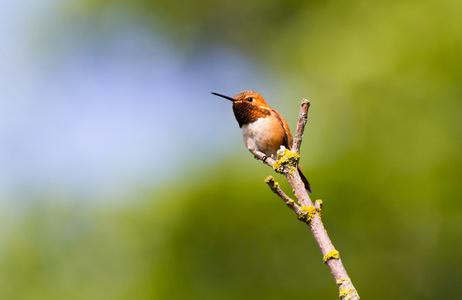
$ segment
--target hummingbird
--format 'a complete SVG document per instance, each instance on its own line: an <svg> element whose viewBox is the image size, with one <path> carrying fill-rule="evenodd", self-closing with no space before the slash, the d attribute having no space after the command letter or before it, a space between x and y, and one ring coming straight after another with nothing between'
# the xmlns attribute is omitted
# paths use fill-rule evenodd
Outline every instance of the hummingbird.
<svg viewBox="0 0 462 300"><path fill-rule="evenodd" d="M235 117L242 131L244 144L251 153L255 153L255 151L259 151L263 153L268 157L275 159L277 158L277 151L283 146L288 149L292 148L293 138L288 125L286 121L279 112L269 106L264 99L259 93L252 91L243 91L231 97L212 92L212 94L232 101L232 106ZM298 171L307 191L311 193L312 191L310 184L302 172L300 166L298 166Z"/></svg>

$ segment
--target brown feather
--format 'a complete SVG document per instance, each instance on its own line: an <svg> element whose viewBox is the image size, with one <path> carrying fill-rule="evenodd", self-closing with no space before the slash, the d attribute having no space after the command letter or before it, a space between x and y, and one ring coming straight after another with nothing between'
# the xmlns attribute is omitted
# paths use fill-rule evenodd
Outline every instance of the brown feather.
<svg viewBox="0 0 462 300"><path fill-rule="evenodd" d="M284 118L281 116L279 112L273 109L271 109L273 113L274 113L282 127L285 133L284 142L282 145L288 149L290 149L292 146L293 139L288 125Z"/></svg>
<svg viewBox="0 0 462 300"><path fill-rule="evenodd" d="M265 117L270 115L270 110L256 106L246 101L233 102L233 111L240 128L244 125L254 122L260 118Z"/></svg>

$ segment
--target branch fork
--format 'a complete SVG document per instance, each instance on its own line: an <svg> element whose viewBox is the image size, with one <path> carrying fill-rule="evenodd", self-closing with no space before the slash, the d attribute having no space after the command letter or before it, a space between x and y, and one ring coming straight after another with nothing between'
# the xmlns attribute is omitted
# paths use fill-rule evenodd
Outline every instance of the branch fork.
<svg viewBox="0 0 462 300"><path fill-rule="evenodd" d="M323 256L323 262L327 264L338 286L340 299L351 300L355 300L359 299L359 295L346 271L340 258L340 253L334 247L321 220L321 212L322 200L318 200L313 204L304 186L297 169L298 162L300 157L299 153L302 141L303 134L308 117L308 111L310 104L309 100L303 99L301 105L297 127L292 147L292 149L282 149L278 151L278 160L275 160L258 151L255 152L255 157L271 167L277 172L285 175L293 191L297 201L295 201L287 196L272 176L268 176L265 181L273 192L280 197L289 208L296 214L298 219L306 224L311 231L320 249Z"/></svg>

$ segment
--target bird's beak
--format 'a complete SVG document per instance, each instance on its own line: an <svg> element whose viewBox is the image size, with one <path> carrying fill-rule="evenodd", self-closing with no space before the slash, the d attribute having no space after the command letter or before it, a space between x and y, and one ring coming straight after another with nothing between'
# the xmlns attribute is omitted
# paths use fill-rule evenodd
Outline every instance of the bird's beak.
<svg viewBox="0 0 462 300"><path fill-rule="evenodd" d="M237 100L231 97L216 93L212 92L212 94L218 96L229 100L234 102L235 101Z"/></svg>

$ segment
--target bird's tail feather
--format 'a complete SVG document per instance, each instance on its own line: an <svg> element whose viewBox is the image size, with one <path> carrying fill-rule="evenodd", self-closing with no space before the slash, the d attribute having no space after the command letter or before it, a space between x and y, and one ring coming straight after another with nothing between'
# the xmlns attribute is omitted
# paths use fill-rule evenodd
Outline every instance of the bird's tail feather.
<svg viewBox="0 0 462 300"><path fill-rule="evenodd" d="M298 167L299 174L301 178L301 179L305 186L306 190L310 193L312 193L312 190L310 185L308 181L304 175L299 165Z"/></svg>

